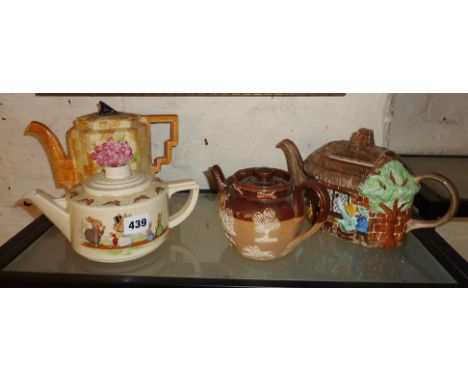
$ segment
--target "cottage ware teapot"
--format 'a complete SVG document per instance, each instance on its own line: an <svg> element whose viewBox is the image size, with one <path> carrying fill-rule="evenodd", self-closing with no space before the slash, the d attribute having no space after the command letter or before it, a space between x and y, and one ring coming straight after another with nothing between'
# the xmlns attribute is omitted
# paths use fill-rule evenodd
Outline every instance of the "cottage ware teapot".
<svg viewBox="0 0 468 382"><path fill-rule="evenodd" d="M198 199L199 185L192 180L183 180L164 183L158 178L152 177L147 173L132 170L128 162L131 158L131 151L128 144L110 140L96 148L93 156L105 170L101 173L88 177L83 183L67 191L66 198L54 199L43 191L37 190L25 196L47 216L67 238L76 252L89 259L101 262L121 262L141 257L157 249L168 238L168 229L175 227L187 218L193 210ZM190 190L186 204L176 213L169 215L169 199L175 192Z"/></svg>
<svg viewBox="0 0 468 382"><path fill-rule="evenodd" d="M279 169L263 167L242 169L226 180L220 167L216 165L209 168L215 180L219 196L219 215L227 238L240 255L253 260L272 260L286 255L300 243L320 229L327 215L329 207L329 198L325 189L316 182L308 180L293 188L291 176L285 171ZM307 191L317 196L320 207L316 209L316 216L315 223L304 233L298 236L305 215L302 191Z"/></svg>
<svg viewBox="0 0 468 382"><path fill-rule="evenodd" d="M330 210L323 229L332 234L367 247L391 248L403 243L408 232L415 229L436 227L447 223L456 212L459 201L455 186L446 178L438 174L414 175L395 152L375 145L373 131L368 129L360 129L352 135L350 140L333 141L319 148L303 161L298 149L294 143L286 138L276 146L285 152L288 169L296 184L301 184L307 179L314 179L326 188L330 198ZM411 209L414 197L420 188L420 182L426 179L434 180L443 184L450 194L450 205L446 214L438 219L425 221L411 218Z"/></svg>
<svg viewBox="0 0 468 382"><path fill-rule="evenodd" d="M80 183L86 178L102 171L102 167L93 159L92 154L94 148L111 138L116 141L122 142L127 141L133 151L133 157L131 163L131 168L141 172L155 174L159 172L162 164L169 164L172 160L172 148L178 145L178 115L140 115L118 112L100 100L99 105L99 112L79 117L74 120L72 128L67 131L66 137L70 154L66 155L59 141L53 132L45 125L34 120L26 127L26 133L34 134L42 141L48 152L57 186L69 189ZM164 156L155 158L153 162L151 156L151 137L150 124L170 123L170 138L165 141L165 147Z"/></svg>

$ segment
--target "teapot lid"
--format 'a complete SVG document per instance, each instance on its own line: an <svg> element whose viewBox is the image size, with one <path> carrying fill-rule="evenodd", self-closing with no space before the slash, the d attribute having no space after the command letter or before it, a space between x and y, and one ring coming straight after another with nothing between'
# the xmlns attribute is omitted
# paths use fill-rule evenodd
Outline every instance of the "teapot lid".
<svg viewBox="0 0 468 382"><path fill-rule="evenodd" d="M139 172L133 172L129 165L119 167L105 167L103 171L100 173L85 179L83 183L83 190L91 195L98 196L124 196L141 192L149 187L151 182L151 178L149 175Z"/></svg>
<svg viewBox="0 0 468 382"><path fill-rule="evenodd" d="M103 172L87 178L82 184L78 185L69 191L69 196L72 201L90 206L109 207L129 205L157 197L167 186L158 178L153 178L148 174L132 171L129 164L126 165L119 167L106 167Z"/></svg>
<svg viewBox="0 0 468 382"><path fill-rule="evenodd" d="M378 172L381 167L386 163L393 160L400 160L398 155L394 152L386 148L375 145L373 129L362 128L353 133L350 140L333 141L326 144L309 155L304 162L303 167L304 172L309 176L319 181L329 184L337 186L345 190L355 191L366 178L370 174Z"/></svg>
<svg viewBox="0 0 468 382"><path fill-rule="evenodd" d="M292 179L288 172L280 169L265 167L257 167L253 168L248 168L237 171L233 176L233 186L241 195L255 193L257 196L267 194L272 192L279 196L281 192L287 194L292 190Z"/></svg>
<svg viewBox="0 0 468 382"><path fill-rule="evenodd" d="M75 118L74 123L74 127L79 129L96 128L102 127L107 128L111 126L117 128L127 128L131 127L132 123L140 118L140 116L136 114L120 112L116 110L102 101L99 101L98 106L98 112L85 115Z"/></svg>

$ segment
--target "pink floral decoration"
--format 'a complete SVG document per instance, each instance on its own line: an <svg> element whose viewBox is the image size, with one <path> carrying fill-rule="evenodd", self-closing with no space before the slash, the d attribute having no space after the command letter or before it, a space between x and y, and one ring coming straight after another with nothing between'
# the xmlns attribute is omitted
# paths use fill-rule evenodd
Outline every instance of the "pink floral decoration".
<svg viewBox="0 0 468 382"><path fill-rule="evenodd" d="M104 167L120 167L126 165L131 160L133 155L132 150L127 141L121 142L114 141L111 137L106 142L101 145L96 147L94 152L92 154L93 159L97 162L99 166Z"/></svg>

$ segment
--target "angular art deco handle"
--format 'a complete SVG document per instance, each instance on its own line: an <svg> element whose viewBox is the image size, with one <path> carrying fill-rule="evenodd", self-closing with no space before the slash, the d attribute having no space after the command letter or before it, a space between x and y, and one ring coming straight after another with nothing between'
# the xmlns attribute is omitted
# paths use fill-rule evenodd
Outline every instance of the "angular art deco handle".
<svg viewBox="0 0 468 382"><path fill-rule="evenodd" d="M178 115L146 115L144 116L150 124L163 123L170 123L170 138L164 142L164 156L155 158L151 167L151 173L153 176L160 171L163 164L170 164L172 160L172 149L177 146L179 140L178 127L179 129Z"/></svg>

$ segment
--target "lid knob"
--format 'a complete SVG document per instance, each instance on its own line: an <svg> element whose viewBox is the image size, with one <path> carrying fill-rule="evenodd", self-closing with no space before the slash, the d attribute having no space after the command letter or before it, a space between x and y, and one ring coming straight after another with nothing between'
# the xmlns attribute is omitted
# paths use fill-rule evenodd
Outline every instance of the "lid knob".
<svg viewBox="0 0 468 382"><path fill-rule="evenodd" d="M126 164L128 165L117 167L104 167L105 178L110 179L121 179L128 178L132 173L131 169L130 164Z"/></svg>
<svg viewBox="0 0 468 382"><path fill-rule="evenodd" d="M258 179L259 181L264 182L270 181L273 177L274 173L274 171L272 168L264 167L259 167L254 169L254 174Z"/></svg>
<svg viewBox="0 0 468 382"><path fill-rule="evenodd" d="M102 101L99 101L99 115L114 115L118 114L118 111L117 111Z"/></svg>
<svg viewBox="0 0 468 382"><path fill-rule="evenodd" d="M374 134L373 130L364 128L362 128L355 132L353 133L351 137L351 144L355 146L364 147L368 147L375 146L374 138Z"/></svg>

